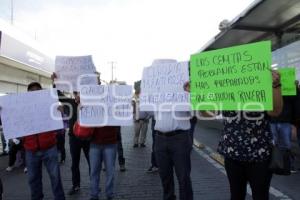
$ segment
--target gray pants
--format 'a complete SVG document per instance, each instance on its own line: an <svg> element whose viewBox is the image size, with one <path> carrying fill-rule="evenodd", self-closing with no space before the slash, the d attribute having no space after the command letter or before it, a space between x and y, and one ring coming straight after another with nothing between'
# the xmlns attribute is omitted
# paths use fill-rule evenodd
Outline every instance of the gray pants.
<svg viewBox="0 0 300 200"><path fill-rule="evenodd" d="M159 173L161 180L163 188L163 200L174 200L176 199L173 173L174 169L178 180L179 186L179 200L193 200L193 193L191 180L190 176L191 170L191 158L190 158L192 147L191 142L192 142L189 130L187 131L179 131L182 133L172 136L163 136L156 134L154 151L159 170Z"/></svg>
<svg viewBox="0 0 300 200"><path fill-rule="evenodd" d="M134 144L143 144L145 143L148 127L149 120L147 119L143 119L145 120L138 120L134 122L135 135L134 136Z"/></svg>

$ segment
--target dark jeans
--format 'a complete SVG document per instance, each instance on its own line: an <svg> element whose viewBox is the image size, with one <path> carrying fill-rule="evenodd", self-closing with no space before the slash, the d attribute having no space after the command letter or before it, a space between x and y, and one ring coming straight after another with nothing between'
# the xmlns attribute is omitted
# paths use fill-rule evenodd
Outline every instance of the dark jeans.
<svg viewBox="0 0 300 200"><path fill-rule="evenodd" d="M123 150L122 141L121 131L119 130L117 134L117 139L118 141L117 145L118 161L120 166L123 165L125 165L125 161L124 154Z"/></svg>
<svg viewBox="0 0 300 200"><path fill-rule="evenodd" d="M162 182L163 190L163 200L175 200L176 198L175 193L173 172L173 168L175 168L175 172L178 180L179 186L179 190L180 200L193 200L193 193L190 175L191 171L191 160L190 156L192 147L190 134L188 129L187 131L182 131L182 133L172 136L161 136L157 132L155 142L155 152L156 160L158 165L160 177Z"/></svg>
<svg viewBox="0 0 300 200"><path fill-rule="evenodd" d="M24 150L22 145L21 143L17 145L15 144L11 144L9 152L9 161L8 166L12 167L15 163L16 159L16 154L17 156L18 151L21 151L22 158L24 162L25 165L25 159Z"/></svg>
<svg viewBox="0 0 300 200"><path fill-rule="evenodd" d="M252 192L253 200L269 200L269 191L272 175L269 169L269 161L259 162L254 163L250 162L243 162L225 158L225 167L230 186L231 196L231 200L244 200L246 196L247 184L249 182Z"/></svg>
<svg viewBox="0 0 300 200"><path fill-rule="evenodd" d="M73 187L80 187L80 168L79 163L80 165L81 148L83 151L85 156L90 170L89 154L89 150L90 142L88 141L84 141L79 139L74 136L70 136L69 138L70 150L72 160L72 164L71 168L72 172L72 181Z"/></svg>
<svg viewBox="0 0 300 200"><path fill-rule="evenodd" d="M46 150L34 152L26 151L26 165L28 170L28 174L29 184L31 192L31 200L42 200L44 195L43 196L42 175L42 164L44 164L47 170L51 183L53 195L55 200L65 200L63 188L61 180L59 164L58 163L58 158L57 147L55 146Z"/></svg>
<svg viewBox="0 0 300 200"><path fill-rule="evenodd" d="M158 167L155 156L154 147L155 149L155 139L156 131L154 130L155 124L155 120L156 119L152 118L151 128L152 132L152 145L151 160L151 166L154 167Z"/></svg>
<svg viewBox="0 0 300 200"><path fill-rule="evenodd" d="M57 135L57 146L59 153L60 151L61 156L61 160L65 160L66 158L65 143L65 132L64 130L60 132Z"/></svg>

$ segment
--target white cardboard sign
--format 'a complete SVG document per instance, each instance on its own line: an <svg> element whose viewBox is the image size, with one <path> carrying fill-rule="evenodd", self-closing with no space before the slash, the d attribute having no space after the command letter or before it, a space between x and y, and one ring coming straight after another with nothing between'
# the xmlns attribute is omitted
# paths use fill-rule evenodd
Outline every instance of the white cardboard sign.
<svg viewBox="0 0 300 200"><path fill-rule="evenodd" d="M173 63L166 63L153 65L149 67L144 68L143 73L141 85L140 104L140 111L156 111L160 110L169 111L190 111L190 107L189 102L190 102L189 93L184 91L183 86L185 82L189 81L189 72L188 70L189 66L188 62L177 62Z"/></svg>
<svg viewBox="0 0 300 200"><path fill-rule="evenodd" d="M57 76L57 79L55 80L56 88L62 91L72 92L73 91L79 91L80 84L81 85L94 85L98 83L96 73L95 75L96 70L92 60L92 56L75 56L71 57L67 56L57 56L55 62L55 72Z"/></svg>
<svg viewBox="0 0 300 200"><path fill-rule="evenodd" d="M57 109L59 104L58 100L57 91L54 89L50 90L41 90L23 93L8 95L0 97L1 118L3 129L4 134L6 139L16 138L31 135L44 132L56 130L64 128L61 113Z"/></svg>
<svg viewBox="0 0 300 200"><path fill-rule="evenodd" d="M132 96L132 86L124 85L87 85L81 86L80 93L80 102L79 121L82 126L92 127L109 126L133 126L133 119Z"/></svg>

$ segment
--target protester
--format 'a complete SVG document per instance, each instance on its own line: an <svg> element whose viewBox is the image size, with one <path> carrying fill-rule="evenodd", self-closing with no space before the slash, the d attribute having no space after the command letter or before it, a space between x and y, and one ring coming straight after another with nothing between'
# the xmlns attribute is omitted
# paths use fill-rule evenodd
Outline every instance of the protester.
<svg viewBox="0 0 300 200"><path fill-rule="evenodd" d="M24 166L24 173L27 173L27 169L25 165L25 154L24 150L23 145L20 139L12 139L10 140L9 141L9 147L10 145L9 156L8 167L6 169L7 173L8 172L12 171L15 165L15 163L17 159L17 153L20 152L22 161Z"/></svg>
<svg viewBox="0 0 300 200"><path fill-rule="evenodd" d="M232 111L223 111L222 114L224 118L224 128L222 132L222 137L217 151L225 157L225 168L230 186L231 200L242 200L246 198L247 183L249 182L252 192L252 196L254 200L269 200L269 191L272 175L272 173L269 168L271 157L271 151L273 146L270 125L270 117L276 117L281 113L283 105L281 90L280 77L278 72L272 70L273 86L273 110L266 112L254 112ZM202 112L202 115L210 118L216 116L216 110L211 112ZM189 82L184 87L186 91L190 91Z"/></svg>
<svg viewBox="0 0 300 200"><path fill-rule="evenodd" d="M102 166L102 162L104 162L106 173L105 189L107 200L112 200L114 195L114 184L115 164L117 149L117 139L118 127L109 126L92 128L82 127L77 123L76 123L74 128L75 134L79 137L91 138L90 153L89 151L91 169L91 173L90 177L91 183L91 196L90 200L98 200L100 191L99 187L100 175Z"/></svg>
<svg viewBox="0 0 300 200"><path fill-rule="evenodd" d="M139 89L135 91L135 93L133 101L133 108L134 126L134 132L135 130L134 139L134 143L133 147L135 148L139 146L140 144L140 147L145 147L145 143L147 134L149 119L146 113L147 112L141 112L139 109L139 101L140 89Z"/></svg>
<svg viewBox="0 0 300 200"><path fill-rule="evenodd" d="M299 81L297 80L295 81L296 87L296 95L293 102L293 123L296 127L297 131L297 137L299 146L300 148L300 88Z"/></svg>
<svg viewBox="0 0 300 200"><path fill-rule="evenodd" d="M59 152L61 157L60 158L60 163L63 164L64 164L66 158L65 143L65 129L61 129L63 130L58 131L57 136L57 144L58 152Z"/></svg>
<svg viewBox="0 0 300 200"><path fill-rule="evenodd" d="M273 85L273 110L266 112L225 111L221 112L224 118L224 127L218 149L218 152L224 156L225 160L225 168L230 186L231 200L242 200L246 198L247 183L249 182L252 192L252 196L254 200L269 200L269 191L272 175L269 166L271 158L272 142L272 136L270 128L270 122L269 118L278 116L282 112L283 102L281 92L280 78L278 72L272 71ZM203 116L211 117L213 113L202 112Z"/></svg>
<svg viewBox="0 0 300 200"><path fill-rule="evenodd" d="M65 141L65 136L66 132L69 128L69 120L71 119L72 115L71 111L70 110L72 109L72 105L66 102L68 98L60 91L58 89L58 93L59 99L62 103L63 112L62 113L64 128L59 131L57 135L57 144L58 150L60 153L60 163L62 164L64 163L66 158Z"/></svg>
<svg viewBox="0 0 300 200"><path fill-rule="evenodd" d="M147 173L151 173L158 172L158 166L156 161L154 149L155 143L155 139L156 131L154 130L155 124L155 120L153 116L152 118L151 128L152 134L152 145L151 160L151 165L147 171Z"/></svg>
<svg viewBox="0 0 300 200"><path fill-rule="evenodd" d="M275 146L276 145L281 149L282 149L286 150L290 152L291 160L291 172L296 172L294 168L294 157L293 157L291 152L292 144L292 128L293 116L293 112L294 108L293 107L295 98L292 96L283 96L283 107L282 111L280 115L276 117L271 117L271 131L273 138Z"/></svg>
<svg viewBox="0 0 300 200"><path fill-rule="evenodd" d="M278 145L281 148L288 149L286 150L291 150L292 129L292 125L291 123L293 119L293 97L287 96L283 96L283 107L282 111L280 115L275 117L271 117L271 131L273 135L274 143Z"/></svg>
<svg viewBox="0 0 300 200"><path fill-rule="evenodd" d="M42 164L44 164L46 168L50 178L52 189L53 194L55 200L64 200L65 198L60 174L60 170L58 162L58 154L56 144L56 131L51 131L28 136L23 137L23 142L26 154L26 165L28 169L28 174L29 184L31 192L31 200L39 200L43 199L42 176ZM28 91L33 91L42 89L41 85L37 82L33 82L28 85Z"/></svg>
<svg viewBox="0 0 300 200"><path fill-rule="evenodd" d="M155 157L158 165L160 178L162 183L163 189L163 200L172 200L176 199L173 173L175 167L175 172L178 180L179 186L179 200L193 200L193 193L191 179L190 175L191 171L191 158L192 142L190 134L190 130L191 126L190 121L190 112L186 111L155 111L154 115L156 122L154 128L156 132L154 149L155 153ZM165 62L165 60L156 60L153 64L158 63Z"/></svg>
<svg viewBox="0 0 300 200"><path fill-rule="evenodd" d="M6 150L6 144L7 146L6 141L4 137L4 134L2 130L2 126L1 117L0 118L0 132L2 147L2 151L0 155L0 156L4 156L8 154Z"/></svg>
<svg viewBox="0 0 300 200"><path fill-rule="evenodd" d="M70 116L69 123L69 140L70 150L72 162L71 166L72 176L72 186L70 190L68 191L68 195L73 195L79 192L80 190L80 162L81 150L82 150L84 154L88 164L90 167L89 158L89 148L90 142L87 140L83 140L79 138L76 137L73 132L73 127L75 123L77 120L77 112L78 106L80 99L78 92L74 92L74 99L65 97L66 96L59 95L60 101L61 102L66 106L68 110L66 112L67 116ZM57 76L54 72L51 77L51 78L53 82L53 87L55 87L54 82Z"/></svg>
<svg viewBox="0 0 300 200"><path fill-rule="evenodd" d="M115 127L118 129L117 134L117 142L118 140L117 147L118 158L120 170L122 172L126 171L125 165L125 161L123 148L122 141L121 131L121 127L119 126L120 127Z"/></svg>

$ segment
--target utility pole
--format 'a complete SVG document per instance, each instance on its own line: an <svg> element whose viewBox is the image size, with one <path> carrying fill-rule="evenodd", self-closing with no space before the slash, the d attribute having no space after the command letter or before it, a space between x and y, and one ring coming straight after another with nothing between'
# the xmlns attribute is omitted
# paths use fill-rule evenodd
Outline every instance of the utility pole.
<svg viewBox="0 0 300 200"><path fill-rule="evenodd" d="M114 79L114 71L116 62L115 61L111 61L107 63L111 64L111 81L115 80Z"/></svg>
<svg viewBox="0 0 300 200"><path fill-rule="evenodd" d="M15 1L11 0L11 19L10 20L12 26L14 23L14 2Z"/></svg>

